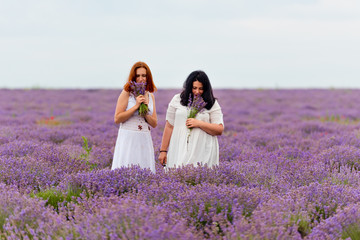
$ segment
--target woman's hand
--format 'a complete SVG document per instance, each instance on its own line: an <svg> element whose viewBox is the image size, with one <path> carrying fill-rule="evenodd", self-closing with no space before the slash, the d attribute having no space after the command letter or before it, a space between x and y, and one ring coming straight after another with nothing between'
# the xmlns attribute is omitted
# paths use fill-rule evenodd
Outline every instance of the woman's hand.
<svg viewBox="0 0 360 240"><path fill-rule="evenodd" d="M135 106L138 108L139 108L141 103L145 103L146 100L145 97L146 96L140 95L137 97L136 98L136 102Z"/></svg>
<svg viewBox="0 0 360 240"><path fill-rule="evenodd" d="M148 97L144 97L145 99L145 101L143 103L147 105L149 104L149 98L150 97L152 96L149 96L151 94L148 94L148 96Z"/></svg>
<svg viewBox="0 0 360 240"><path fill-rule="evenodd" d="M160 162L164 167L166 165L167 161L167 152L160 152L160 153L158 158Z"/></svg>
<svg viewBox="0 0 360 240"><path fill-rule="evenodd" d="M202 121L198 120L194 118L189 118L186 120L186 124L187 128L199 128L201 125Z"/></svg>

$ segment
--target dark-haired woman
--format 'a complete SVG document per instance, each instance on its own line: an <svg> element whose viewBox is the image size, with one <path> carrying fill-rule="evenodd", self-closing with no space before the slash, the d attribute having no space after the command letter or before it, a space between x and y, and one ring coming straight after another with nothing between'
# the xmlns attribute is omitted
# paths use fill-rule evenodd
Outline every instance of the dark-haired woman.
<svg viewBox="0 0 360 240"><path fill-rule="evenodd" d="M202 71L194 71L189 75L184 84L182 94L176 94L169 103L166 115L166 122L161 145L159 159L161 164L171 167L178 167L189 164L196 166L200 163L209 167L219 164L219 147L216 135L221 135L224 129L223 116L220 106L214 96L210 82L207 75ZM188 114L188 106L189 96L200 95L206 103L205 110L200 113L194 118L187 118ZM190 127L192 129L189 138L188 137Z"/></svg>
<svg viewBox="0 0 360 240"><path fill-rule="evenodd" d="M156 90L150 69L146 63L142 62L136 62L130 71L128 80L123 89L118 99L115 112L114 121L116 124L120 124L118 135L115 147L113 160L111 169L114 169L125 166L138 165L142 168L148 168L153 172L155 172L155 162L153 144L150 132L150 126L154 128L157 126L157 118L155 106L155 99L152 93ZM131 91L132 82L141 83L146 83L146 91L144 95L135 96ZM139 109L141 103L147 104L149 110L145 116L139 115L138 109Z"/></svg>

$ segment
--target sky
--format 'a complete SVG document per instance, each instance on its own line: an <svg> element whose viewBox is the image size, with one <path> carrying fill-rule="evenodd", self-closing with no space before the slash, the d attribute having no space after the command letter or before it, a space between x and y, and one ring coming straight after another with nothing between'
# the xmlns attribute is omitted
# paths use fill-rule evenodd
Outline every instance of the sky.
<svg viewBox="0 0 360 240"><path fill-rule="evenodd" d="M148 64L152 72L155 84L159 88L181 88L187 76L194 70L202 70L206 72L214 88L277 88L360 88L360 1L356 0L175 0L135 0L131 1L113 0L38 0L34 1L22 0L0 0L0 88L98 88L115 89L122 88L127 79L131 66L138 61L143 61Z"/></svg>

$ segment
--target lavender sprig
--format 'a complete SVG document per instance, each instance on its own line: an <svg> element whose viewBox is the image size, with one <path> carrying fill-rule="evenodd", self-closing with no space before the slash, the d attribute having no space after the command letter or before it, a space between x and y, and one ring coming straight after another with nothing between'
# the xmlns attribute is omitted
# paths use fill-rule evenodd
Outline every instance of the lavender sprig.
<svg viewBox="0 0 360 240"><path fill-rule="evenodd" d="M146 87L146 82L138 82L140 83L135 82L131 82L130 87L132 95L133 94L135 98L140 95L145 95ZM138 108L139 115L144 116L148 113L148 107L146 104L142 103L141 102L139 109Z"/></svg>
<svg viewBox="0 0 360 240"><path fill-rule="evenodd" d="M188 114L187 118L194 118L198 115L197 114L202 112L207 103L205 102L201 96L202 95L194 95L193 99L191 94L190 93L187 107L188 109ZM187 142L189 142L189 139L192 128L190 128L189 131L189 133L187 137Z"/></svg>
<svg viewBox="0 0 360 240"><path fill-rule="evenodd" d="M193 99L192 98L192 94L190 94L189 97L188 105L187 106L189 112L187 118L195 118L197 114L203 111L207 103L205 102L201 96L202 95L195 95Z"/></svg>

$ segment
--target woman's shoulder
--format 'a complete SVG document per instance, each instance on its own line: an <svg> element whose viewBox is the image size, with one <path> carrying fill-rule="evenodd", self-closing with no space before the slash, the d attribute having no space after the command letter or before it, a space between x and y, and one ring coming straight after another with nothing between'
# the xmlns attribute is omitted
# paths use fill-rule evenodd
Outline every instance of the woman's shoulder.
<svg viewBox="0 0 360 240"><path fill-rule="evenodd" d="M130 92L129 92L124 89L123 89L120 94L121 95L126 96L130 96Z"/></svg>
<svg viewBox="0 0 360 240"><path fill-rule="evenodd" d="M181 100L180 94L175 94L169 103L169 105L176 107L177 106L180 104L180 100Z"/></svg>
<svg viewBox="0 0 360 240"><path fill-rule="evenodd" d="M150 97L154 99L155 97L155 95L153 93L149 92L148 91L149 97Z"/></svg>
<svg viewBox="0 0 360 240"><path fill-rule="evenodd" d="M174 99L181 99L180 95L182 94L179 93L177 94L175 94L173 98Z"/></svg>
<svg viewBox="0 0 360 240"><path fill-rule="evenodd" d="M180 93L176 94L175 94L171 100L171 102L176 102L174 101L179 102L180 102L181 99L180 94Z"/></svg>
<svg viewBox="0 0 360 240"><path fill-rule="evenodd" d="M220 104L219 104L217 99L215 99L215 101L213 105L210 109L209 111L214 111L220 109L221 109Z"/></svg>
<svg viewBox="0 0 360 240"><path fill-rule="evenodd" d="M129 98L130 94L130 93L125 90L122 90L118 98L119 100L124 101L124 100Z"/></svg>

